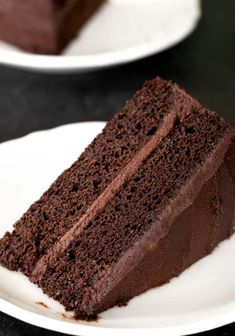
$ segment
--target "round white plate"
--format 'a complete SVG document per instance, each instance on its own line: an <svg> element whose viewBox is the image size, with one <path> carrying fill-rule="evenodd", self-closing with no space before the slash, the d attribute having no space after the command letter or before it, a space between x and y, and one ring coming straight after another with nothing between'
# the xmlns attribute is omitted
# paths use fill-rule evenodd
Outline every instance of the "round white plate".
<svg viewBox="0 0 235 336"><path fill-rule="evenodd" d="M79 336L142 335L182 335L194 333L214 328L235 321L235 268L231 267L235 254L235 235L229 240L224 242L215 250L213 254L197 263L177 278L172 280L169 284L150 291L131 300L126 307L111 309L101 314L98 322L80 322L72 320L72 313L64 312L63 307L43 294L41 290L29 282L26 277L19 273L0 268L0 310L19 319L46 328ZM36 200L61 171L67 167L74 161L84 148L103 127L105 123L97 122L67 125L47 131L36 132L23 138L0 144L0 237L7 230L11 230L12 225L35 199ZM43 307L39 302L45 304L48 308Z"/></svg>
<svg viewBox="0 0 235 336"><path fill-rule="evenodd" d="M172 46L182 40L191 33L196 26L200 15L200 5L199 0L108 0L99 11L85 26L81 32L65 51L63 55L59 56L43 56L24 53L10 45L0 42L0 63L10 65L37 70L54 72L79 71L100 68L124 63L135 60L154 54Z"/></svg>

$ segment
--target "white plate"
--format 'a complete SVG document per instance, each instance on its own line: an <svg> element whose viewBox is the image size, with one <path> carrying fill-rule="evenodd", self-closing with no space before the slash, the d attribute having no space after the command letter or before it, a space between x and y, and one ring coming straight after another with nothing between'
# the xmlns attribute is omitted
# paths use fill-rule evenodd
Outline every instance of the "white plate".
<svg viewBox="0 0 235 336"><path fill-rule="evenodd" d="M89 22L78 36L61 56L43 56L24 53L17 49L0 41L0 63L37 70L49 71L54 72L79 71L93 69L120 64L139 59L161 51L179 42L192 32L196 25L200 16L200 9L199 0L107 0L107 2L101 9Z"/></svg>
<svg viewBox="0 0 235 336"><path fill-rule="evenodd" d="M65 313L62 306L45 296L36 286L32 284L21 274L0 268L0 309L4 312L17 318L35 325L58 331L81 336L130 335L184 335L214 328L235 321L235 268L230 266L235 256L235 235L231 239L221 244L212 255L203 259L165 286L152 290L130 301L127 307L110 309L102 314L98 322L87 323L69 320L70 313ZM12 225L34 200L36 200L60 172L74 161L83 149L102 128L104 123L86 123L72 124L47 131L37 132L20 139L0 144L0 237L6 230L10 230ZM43 302L50 308L44 308L34 302ZM61 316L64 312L68 318Z"/></svg>

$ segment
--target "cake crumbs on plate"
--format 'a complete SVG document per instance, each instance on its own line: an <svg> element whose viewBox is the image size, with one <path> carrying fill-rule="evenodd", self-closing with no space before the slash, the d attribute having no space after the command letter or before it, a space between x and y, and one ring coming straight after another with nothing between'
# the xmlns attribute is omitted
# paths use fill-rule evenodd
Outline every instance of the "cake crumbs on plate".
<svg viewBox="0 0 235 336"><path fill-rule="evenodd" d="M57 313L65 319L71 320L75 320L75 317L71 315L63 313Z"/></svg>
<svg viewBox="0 0 235 336"><path fill-rule="evenodd" d="M47 309L49 308L49 306L43 302L41 301L36 301L35 304L39 305Z"/></svg>

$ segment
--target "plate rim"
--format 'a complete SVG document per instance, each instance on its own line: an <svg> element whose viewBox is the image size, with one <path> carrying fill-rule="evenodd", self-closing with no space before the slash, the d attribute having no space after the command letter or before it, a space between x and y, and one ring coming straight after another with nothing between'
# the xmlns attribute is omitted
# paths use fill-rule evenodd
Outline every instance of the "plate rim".
<svg viewBox="0 0 235 336"><path fill-rule="evenodd" d="M0 296L0 311L24 322L43 328L48 327L45 329L66 333L70 335L77 335L88 336L92 335L101 336L109 336L111 331L114 336L122 334L127 334L140 336L144 333L148 335L156 335L156 331L160 336L186 335L211 330L235 322L235 301L219 306L225 310L219 313L218 312L212 317L208 317L195 322L186 323L185 325L178 325L166 327L152 327L148 328L144 327L136 328L120 328L105 327L93 324L82 324L64 320L57 319L35 312L31 311L26 308L21 307L16 304L12 303ZM0 143L0 147L5 145L12 144L15 142L27 140L27 137L41 135L41 133L46 133L72 127L89 127L102 126L106 125L104 121L86 121L84 122L70 123L44 130L39 130L18 138L10 140Z"/></svg>
<svg viewBox="0 0 235 336"><path fill-rule="evenodd" d="M54 319L44 315L25 309L6 300L0 297L0 306L5 308L1 308L0 311L17 319L35 326L45 329L70 335L85 336L89 336L93 335L98 336L109 336L111 331L113 336L126 335L133 335L142 336L144 334L151 336L155 336L157 331L158 336L178 336L191 335L215 329L235 322L235 303L231 304L234 308L233 310L225 312L222 314L218 314L213 317L208 318L194 322L184 324L184 325L164 327L136 328L124 328L100 327L93 324L83 324L72 322L66 320Z"/></svg>

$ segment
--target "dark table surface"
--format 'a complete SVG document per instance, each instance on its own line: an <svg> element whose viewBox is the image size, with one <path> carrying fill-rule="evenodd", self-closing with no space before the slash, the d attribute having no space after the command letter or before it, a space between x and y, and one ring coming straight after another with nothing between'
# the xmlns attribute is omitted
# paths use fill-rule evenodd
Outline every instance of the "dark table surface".
<svg viewBox="0 0 235 336"><path fill-rule="evenodd" d="M12 69L0 65L0 142L19 137L36 130L45 129L68 123L89 120L107 120L113 115L144 81L158 75L168 79L172 79L180 84L207 106L217 111L226 118L235 122L235 0L203 0L203 16L198 28L189 38L175 47L158 55L127 65L88 74L57 75L41 74ZM39 335L50 336L59 334L32 326L0 313L0 335L16 336L20 335L27 336ZM235 335L235 323L216 330L205 333L207 335Z"/></svg>

